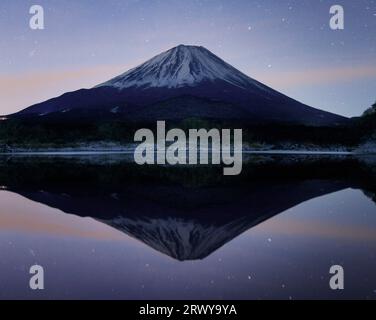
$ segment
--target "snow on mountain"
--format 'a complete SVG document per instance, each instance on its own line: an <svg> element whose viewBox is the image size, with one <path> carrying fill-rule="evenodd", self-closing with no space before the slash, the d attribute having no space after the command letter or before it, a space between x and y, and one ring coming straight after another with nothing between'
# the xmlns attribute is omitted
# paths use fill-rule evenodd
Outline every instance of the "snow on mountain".
<svg viewBox="0 0 376 320"><path fill-rule="evenodd" d="M228 242L254 225L254 223L247 223L242 219L236 219L223 225L203 224L198 221L171 217L162 219L155 219L144 217L140 217L140 219L131 219L120 216L112 220L98 220L113 227L130 236L143 242L154 249L180 261L203 259L208 256Z"/></svg>
<svg viewBox="0 0 376 320"><path fill-rule="evenodd" d="M202 82L222 80L240 88L246 89L252 86L256 86L260 89L267 91L272 90L267 87L245 75L212 53L204 47L180 45L158 55L139 66L117 77L96 87L114 87L119 89L123 89L133 87L156 88L166 87L169 88L179 88L187 86L195 86Z"/></svg>
<svg viewBox="0 0 376 320"><path fill-rule="evenodd" d="M189 118L197 118L214 120L239 121L251 123L292 123L319 126L336 125L345 123L349 120L341 116L310 107L286 96L247 76L203 47L179 45L155 57L135 68L121 75L90 89L83 89L66 93L61 96L34 105L19 112L11 117L43 118L44 121L71 121L76 120L95 121L99 118L103 120L111 121L115 119L120 120L151 123L161 119L168 121L179 121Z"/></svg>

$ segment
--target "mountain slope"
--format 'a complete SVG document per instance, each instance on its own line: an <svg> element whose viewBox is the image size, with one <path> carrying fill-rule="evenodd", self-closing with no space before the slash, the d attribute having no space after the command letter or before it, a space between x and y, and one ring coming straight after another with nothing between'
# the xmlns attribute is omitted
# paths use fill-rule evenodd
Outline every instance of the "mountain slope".
<svg viewBox="0 0 376 320"><path fill-rule="evenodd" d="M344 123L348 120L343 117L306 106L266 86L242 73L203 47L189 46L180 45L157 56L137 67L117 77L90 89L78 90L30 107L13 116L16 117L66 119L83 116L94 119L117 119L133 121L143 121L170 120L173 113L173 120L182 120L188 117L194 117L210 119L238 119L249 122L260 122L295 123L309 125L335 125ZM159 105L171 105L168 112ZM217 111L212 107L217 103ZM177 104L174 112L174 103ZM184 111L181 105L185 105Z"/></svg>
<svg viewBox="0 0 376 320"><path fill-rule="evenodd" d="M133 87L140 87L144 88L156 87L179 88L187 86L196 86L200 83L204 82L220 80L243 89L249 89L255 86L255 89L262 90L270 94L277 93L260 83L250 78L239 71L216 56L204 47L190 46L180 45L153 58L138 67L131 70L113 79L98 86L114 87L119 89L123 89Z"/></svg>

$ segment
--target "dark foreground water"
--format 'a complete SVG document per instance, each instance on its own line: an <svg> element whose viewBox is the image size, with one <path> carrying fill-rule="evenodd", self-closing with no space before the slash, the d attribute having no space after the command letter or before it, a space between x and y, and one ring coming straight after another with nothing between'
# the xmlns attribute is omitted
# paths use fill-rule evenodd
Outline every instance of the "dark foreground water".
<svg viewBox="0 0 376 320"><path fill-rule="evenodd" d="M242 175L238 177L223 177L221 167L137 167L125 155L81 157L0 157L0 298L101 299L301 299L306 298L355 299L376 299L376 162L374 158L340 156L248 156ZM32 291L29 287L29 267L35 264L43 266L45 273L45 291ZM329 288L329 270L332 265L342 265L345 271L345 290L334 291Z"/></svg>

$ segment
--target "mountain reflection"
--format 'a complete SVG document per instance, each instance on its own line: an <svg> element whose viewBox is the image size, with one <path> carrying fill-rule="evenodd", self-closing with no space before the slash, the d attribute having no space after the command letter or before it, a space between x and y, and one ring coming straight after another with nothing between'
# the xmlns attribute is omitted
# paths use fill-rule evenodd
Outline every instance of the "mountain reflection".
<svg viewBox="0 0 376 320"><path fill-rule="evenodd" d="M249 156L241 176L233 177L223 177L221 167L140 167L133 164L128 157L119 156L73 157L20 157L0 158L0 186L32 200L77 216L91 217L123 232L128 235L177 260L188 260L203 259L247 230L272 217L305 201L348 188L362 189L364 193L375 201L376 183L375 162L373 158L301 156Z"/></svg>

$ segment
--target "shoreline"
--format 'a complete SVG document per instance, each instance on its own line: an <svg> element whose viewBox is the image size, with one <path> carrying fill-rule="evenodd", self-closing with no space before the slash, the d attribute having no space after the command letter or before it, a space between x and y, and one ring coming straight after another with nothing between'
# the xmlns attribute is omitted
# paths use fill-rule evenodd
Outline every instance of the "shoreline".
<svg viewBox="0 0 376 320"><path fill-rule="evenodd" d="M47 145L36 145L32 146L22 145L18 145L8 146L4 148L0 148L0 156L74 156L109 155L133 155L139 144L131 143L98 142L100 143L84 143L61 146ZM365 144L355 147L347 147L342 145L324 146L315 145L293 144L288 143L277 145L258 143L252 145L248 143L244 143L242 149L242 153L246 155L340 155L344 156L357 155L376 155L376 144ZM203 148L189 148L188 146L183 150L188 153L197 152L205 152L217 154L222 152L222 148L212 148L209 144L209 147ZM156 144L148 146L156 153L158 153ZM234 148L231 146L231 153L234 153Z"/></svg>
<svg viewBox="0 0 376 320"><path fill-rule="evenodd" d="M20 151L0 152L0 156L69 156L80 156L103 155L129 155L134 154L135 149L128 149L124 150L57 150L49 150L41 151L43 150L29 151L31 150ZM371 155L376 156L376 152L344 151L316 150L285 150L281 149L271 150L249 150L247 149L242 151L243 154L250 155L341 155L345 156L356 155ZM207 152L214 153L219 153L222 151L209 151ZM201 150L202 153L207 150ZM187 152L190 150L186 150Z"/></svg>

